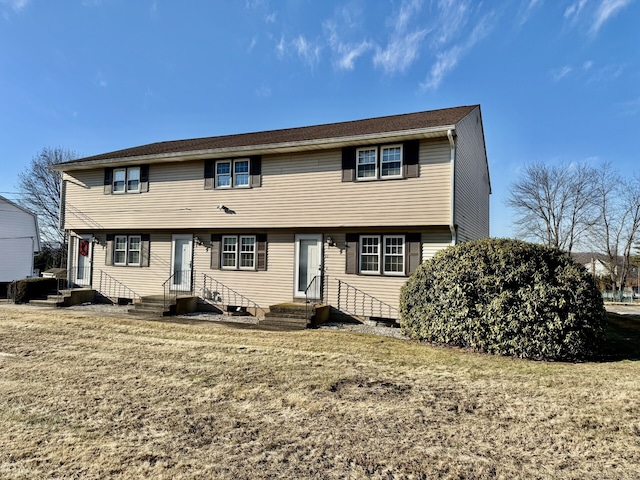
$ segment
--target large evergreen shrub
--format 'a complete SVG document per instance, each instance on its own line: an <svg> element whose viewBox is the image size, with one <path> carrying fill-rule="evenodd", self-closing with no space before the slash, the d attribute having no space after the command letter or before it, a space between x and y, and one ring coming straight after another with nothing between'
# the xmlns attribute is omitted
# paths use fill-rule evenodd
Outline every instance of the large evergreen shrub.
<svg viewBox="0 0 640 480"><path fill-rule="evenodd" d="M601 295L586 269L560 250L515 240L501 239L486 239L461 244L441 251L420 266L402 288L400 302L400 323L405 333L416 339L471 348L478 351L533 359L570 360L584 359L595 355L603 344L606 315Z"/></svg>

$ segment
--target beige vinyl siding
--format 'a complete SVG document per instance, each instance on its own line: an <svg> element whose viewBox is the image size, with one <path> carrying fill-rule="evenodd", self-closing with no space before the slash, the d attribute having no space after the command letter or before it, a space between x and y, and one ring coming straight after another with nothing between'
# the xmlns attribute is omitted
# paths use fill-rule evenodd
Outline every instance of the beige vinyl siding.
<svg viewBox="0 0 640 480"><path fill-rule="evenodd" d="M422 244L422 248L421 252L422 256L422 261L432 258L437 252L451 245L451 235L450 231L445 230L441 231L427 233L423 233L421 238Z"/></svg>
<svg viewBox="0 0 640 480"><path fill-rule="evenodd" d="M144 229L241 228L278 228L360 226L416 226L449 224L450 186L449 148L446 140L438 139L420 142L420 177L407 179L364 182L341 182L341 149L286 155L263 156L262 161L262 186L257 188L204 190L204 161L195 161L149 166L149 191L142 193L103 195L103 169L83 170L64 174L67 181L65 209L65 228L70 229ZM230 213L217 209L217 205L226 205Z"/></svg>
<svg viewBox="0 0 640 480"><path fill-rule="evenodd" d="M211 252L203 246L196 246L193 266L196 270L196 286L203 285L202 275L205 274L248 298L263 308L267 308L271 305L291 301L293 297L294 279L294 233L268 233L267 238L267 271L261 271L210 269ZM252 234L251 230L243 233Z"/></svg>
<svg viewBox="0 0 640 480"><path fill-rule="evenodd" d="M459 122L456 126L457 137L456 154L455 203L455 222L458 226L458 241L466 241L474 239L489 237L489 205L490 183L480 108L476 108Z"/></svg>

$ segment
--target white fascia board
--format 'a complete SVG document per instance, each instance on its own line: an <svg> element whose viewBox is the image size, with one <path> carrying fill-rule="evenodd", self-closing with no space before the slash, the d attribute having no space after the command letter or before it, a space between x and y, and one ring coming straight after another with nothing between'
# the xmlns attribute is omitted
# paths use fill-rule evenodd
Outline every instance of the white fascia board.
<svg viewBox="0 0 640 480"><path fill-rule="evenodd" d="M448 130L455 130L455 125L449 125L429 128L387 132L374 133L362 135L309 140L294 142L287 142L259 145L252 145L224 148L175 152L163 154L144 155L129 157L105 159L74 163L66 165L62 164L51 166L53 170L67 171L87 169L108 165L117 166L133 165L143 163L157 163L185 161L209 158L223 158L227 156L263 155L320 149L328 149L359 145L370 143L391 143L401 140L446 137Z"/></svg>

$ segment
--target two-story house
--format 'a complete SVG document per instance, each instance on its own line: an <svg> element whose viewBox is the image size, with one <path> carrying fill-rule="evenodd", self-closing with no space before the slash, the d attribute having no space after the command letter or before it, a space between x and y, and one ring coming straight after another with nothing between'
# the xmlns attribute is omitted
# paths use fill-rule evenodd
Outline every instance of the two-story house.
<svg viewBox="0 0 640 480"><path fill-rule="evenodd" d="M490 183L480 106L475 105L314 126L155 143L66 162L55 167L63 172L62 227L70 233L69 281L101 290L108 281L126 287L140 296L161 294L165 291L188 292L229 305L241 303L231 295L248 299L266 310L271 305L307 298L321 300L341 312L374 317L383 306L397 308L400 287L420 262L450 244L489 236L489 205Z"/></svg>

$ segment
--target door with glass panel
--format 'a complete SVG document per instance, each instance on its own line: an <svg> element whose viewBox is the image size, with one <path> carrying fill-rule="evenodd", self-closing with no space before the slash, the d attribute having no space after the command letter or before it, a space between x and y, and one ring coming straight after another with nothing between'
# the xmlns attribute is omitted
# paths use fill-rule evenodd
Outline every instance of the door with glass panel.
<svg viewBox="0 0 640 480"><path fill-rule="evenodd" d="M321 298L322 278L322 234L298 234L295 238L295 278L294 297L302 298L305 297L316 300Z"/></svg>
<svg viewBox="0 0 640 480"><path fill-rule="evenodd" d="M171 279L170 283L172 291L187 292L191 292L192 270L192 252L193 236L184 234L174 234L172 237L172 250L171 273Z"/></svg>

